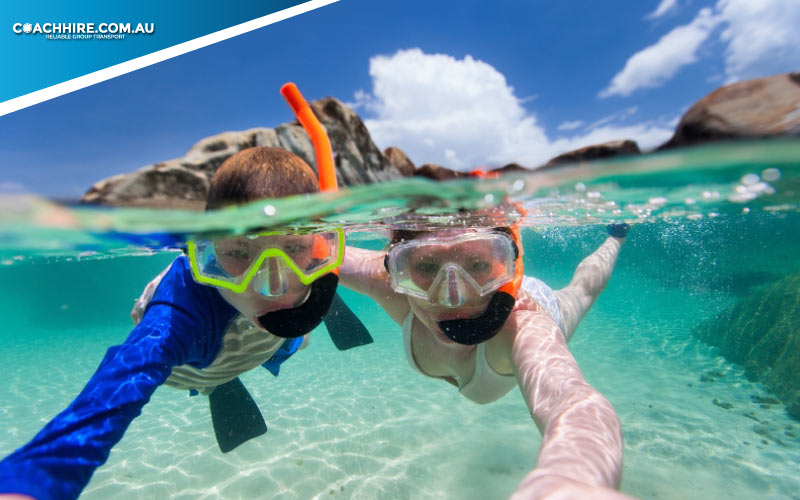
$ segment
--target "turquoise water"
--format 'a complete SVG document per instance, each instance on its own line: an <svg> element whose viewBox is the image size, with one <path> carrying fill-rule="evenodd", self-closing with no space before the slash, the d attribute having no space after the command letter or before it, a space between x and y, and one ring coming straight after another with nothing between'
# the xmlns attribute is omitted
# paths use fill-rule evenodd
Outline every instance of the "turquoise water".
<svg viewBox="0 0 800 500"><path fill-rule="evenodd" d="M238 213L205 217L183 212L159 214L138 210L78 210L55 207L35 198L4 200L0 242L0 321L0 363L6 375L0 389L0 455L25 443L81 390L109 346L122 342L132 326L128 312L145 284L173 259L176 253L133 246L107 230L129 233L168 231L192 233L313 219L319 224L345 224L351 245L380 249L386 241L381 220L413 206L445 218L456 209L491 206L506 195L523 204L527 213L522 223L526 271L557 289L567 284L576 265L605 239L604 223L623 219L635 223L610 282L569 344L587 380L610 400L621 418L626 443L622 491L641 498L800 498L800 425L778 404L763 409L751 396L770 396L764 387L745 378L744 370L690 335L694 327L765 285L800 270L800 143L769 143L697 151L498 180L446 184L406 181L315 199L274 203L269 218L260 204ZM336 351L322 326L312 336L312 344L285 364L278 379L261 369L242 376L271 428L267 434L224 456L216 449L206 399L161 387L83 493L85 499L216 498L432 498L506 499L535 463L540 437L517 390L491 405L479 406L460 396L452 386L414 373L404 358L400 329L375 304L345 289L339 293L376 337L373 344L344 352Z"/></svg>

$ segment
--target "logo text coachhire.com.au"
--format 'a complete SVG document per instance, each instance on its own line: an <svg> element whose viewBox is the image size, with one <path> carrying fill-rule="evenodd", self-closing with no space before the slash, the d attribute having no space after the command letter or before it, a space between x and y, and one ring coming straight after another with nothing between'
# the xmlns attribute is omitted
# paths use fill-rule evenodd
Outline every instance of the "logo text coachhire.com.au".
<svg viewBox="0 0 800 500"><path fill-rule="evenodd" d="M66 23L48 23L14 23L12 29L15 34L43 34L48 39L124 39L126 35L153 34L155 30L154 23Z"/></svg>

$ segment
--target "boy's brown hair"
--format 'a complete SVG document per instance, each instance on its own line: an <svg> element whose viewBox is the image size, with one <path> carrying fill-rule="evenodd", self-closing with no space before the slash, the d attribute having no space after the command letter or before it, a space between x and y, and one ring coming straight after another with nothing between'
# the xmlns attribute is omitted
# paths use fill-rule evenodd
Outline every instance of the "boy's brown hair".
<svg viewBox="0 0 800 500"><path fill-rule="evenodd" d="M293 195L319 192L319 185L315 173L305 161L296 155L284 149L267 147L252 147L238 152L224 161L211 180L205 210L212 210L231 205L238 205L266 198L279 198Z"/></svg>

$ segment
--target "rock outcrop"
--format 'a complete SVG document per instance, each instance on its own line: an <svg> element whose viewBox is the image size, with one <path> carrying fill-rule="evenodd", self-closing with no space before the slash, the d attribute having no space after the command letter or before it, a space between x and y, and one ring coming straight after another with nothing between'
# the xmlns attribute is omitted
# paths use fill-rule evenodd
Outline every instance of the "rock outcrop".
<svg viewBox="0 0 800 500"><path fill-rule="evenodd" d="M721 140L770 138L775 137L800 136L800 72L796 72L734 83L720 88L705 97L692 106L682 118L672 138L658 149L663 149L694 145Z"/></svg>
<svg viewBox="0 0 800 500"><path fill-rule="evenodd" d="M455 171L432 163L428 163L421 166L414 171L414 176L422 177L439 181L445 181L469 177L468 173Z"/></svg>
<svg viewBox="0 0 800 500"><path fill-rule="evenodd" d="M765 286L716 317L701 324L692 332L696 337L711 345L719 347L722 354L730 361L743 365L749 378L754 381L761 382L785 403L790 415L800 421L800 325L800 272L769 285Z"/></svg>
<svg viewBox="0 0 800 500"><path fill-rule="evenodd" d="M257 128L239 132L226 132L203 139L193 146L184 157L145 167L129 174L115 176L96 183L80 200L84 203L123 206L144 206L148 207L202 209L206 198L210 179L225 159L243 149L256 146L283 147L303 158L317 171L312 142L297 122L280 125L274 129ZM325 127L331 140L339 185L353 185L380 182L401 177L401 172L387 160L371 139L367 130L358 115L339 101L329 97L310 103L312 110Z"/></svg>
<svg viewBox="0 0 800 500"><path fill-rule="evenodd" d="M584 147L561 154L551 159L538 169L549 169L560 165L572 163L583 163L601 159L605 159L614 157L635 155L642 154L636 142L632 140L618 140Z"/></svg>
<svg viewBox="0 0 800 500"><path fill-rule="evenodd" d="M405 177L413 176L416 168L407 156L400 148L392 146L393 147L386 148L383 153L389 163L395 167Z"/></svg>

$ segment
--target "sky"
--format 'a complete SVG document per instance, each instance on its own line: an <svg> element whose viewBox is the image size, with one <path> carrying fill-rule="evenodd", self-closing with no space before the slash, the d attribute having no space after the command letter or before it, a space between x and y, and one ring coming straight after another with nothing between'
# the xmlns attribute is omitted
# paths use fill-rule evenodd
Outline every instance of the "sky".
<svg viewBox="0 0 800 500"><path fill-rule="evenodd" d="M635 139L644 150L668 141L682 114L695 102L723 84L800 69L800 3L796 0L751 0L533 1L479 0L379 2L372 0L341 0L334 4L1 117L0 122L0 192L32 192L59 199L76 199L101 179L181 156L200 139L222 132L276 126L294 119L278 91L285 81L294 81L309 100L333 95L359 112L378 147L399 146L415 164L434 163L458 170L500 166L513 161L532 168L563 152L583 146L618 139Z"/></svg>

